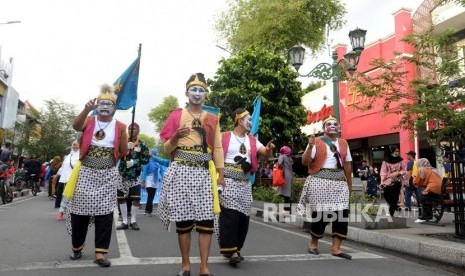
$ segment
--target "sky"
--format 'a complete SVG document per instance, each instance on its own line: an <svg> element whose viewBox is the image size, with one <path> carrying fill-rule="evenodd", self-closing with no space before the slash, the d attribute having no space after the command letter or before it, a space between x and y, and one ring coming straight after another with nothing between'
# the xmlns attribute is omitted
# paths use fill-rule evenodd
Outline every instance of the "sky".
<svg viewBox="0 0 465 276"><path fill-rule="evenodd" d="M142 44L137 106L135 119L141 127L141 133L159 138L147 117L150 109L162 103L163 98L172 95L178 98L181 107L187 101L184 94L186 81L191 74L202 71L208 79L214 77L220 58L229 58L229 53L215 46L224 44L214 29L214 25L221 12L227 10L226 0L139 0L135 1L117 0L0 0L0 23L19 20L19 24L0 24L0 54L3 64L13 58L9 82L17 90L22 101L28 101L39 110L45 106L43 100L52 99L75 105L77 110L81 111L86 102L99 94L99 86L104 83L112 84L124 71L137 56L138 45ZM395 32L392 13L403 7L408 8L414 13L423 0L391 0L387 1L365 0L343 0L348 11L345 17L346 24L342 29L328 34L332 46L339 43L350 44L348 32L357 27L368 30L366 40L368 44ZM301 72L308 72L314 62L330 62L329 50L324 50L313 59L309 59L301 68ZM126 123L131 122L131 111L117 111L115 117ZM305 87L311 79L299 78Z"/></svg>

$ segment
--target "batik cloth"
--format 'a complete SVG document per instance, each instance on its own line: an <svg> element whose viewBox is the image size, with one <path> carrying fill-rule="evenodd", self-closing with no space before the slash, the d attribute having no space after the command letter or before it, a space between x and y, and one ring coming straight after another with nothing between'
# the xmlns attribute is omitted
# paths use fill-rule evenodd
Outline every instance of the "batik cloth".
<svg viewBox="0 0 465 276"><path fill-rule="evenodd" d="M185 163L181 161L173 161L169 166L164 176L158 209L159 214L165 229L169 230L170 222L176 222L192 220L196 221L209 220L214 220L213 206L212 183L211 177L208 169L202 165L205 161L202 159L190 160L185 159ZM199 155L203 155L201 152Z"/></svg>
<svg viewBox="0 0 465 276"><path fill-rule="evenodd" d="M297 209L298 213L301 215L305 215L309 208L313 211L335 211L349 209L349 191L343 170L323 169L316 173L307 177L304 185Z"/></svg>

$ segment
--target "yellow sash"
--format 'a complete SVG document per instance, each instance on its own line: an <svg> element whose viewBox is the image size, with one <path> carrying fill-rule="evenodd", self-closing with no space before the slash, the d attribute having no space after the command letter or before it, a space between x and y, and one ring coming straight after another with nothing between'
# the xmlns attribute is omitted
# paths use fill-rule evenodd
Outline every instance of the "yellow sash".
<svg viewBox="0 0 465 276"><path fill-rule="evenodd" d="M219 177L214 163L213 160L209 160L211 161L208 161L209 168L209 172L212 180L212 184L213 202L213 210L216 215L220 214L220 207L218 190L218 186L217 181ZM211 153L211 151L209 147L207 152Z"/></svg>
<svg viewBox="0 0 465 276"><path fill-rule="evenodd" d="M78 161L74 167L70 175L67 183L63 192L63 197L69 200L71 200L73 198L74 194L76 188L79 175L79 173L81 165L81 161Z"/></svg>

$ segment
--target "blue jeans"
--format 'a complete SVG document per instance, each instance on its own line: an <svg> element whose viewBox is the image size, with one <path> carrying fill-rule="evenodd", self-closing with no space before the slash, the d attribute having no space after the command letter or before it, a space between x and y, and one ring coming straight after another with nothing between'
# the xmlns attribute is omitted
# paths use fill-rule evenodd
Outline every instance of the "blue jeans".
<svg viewBox="0 0 465 276"><path fill-rule="evenodd" d="M418 201L421 196L422 189L420 188L415 188L411 182L410 180L409 182L409 186L404 188L406 189L404 190L405 198L405 209L409 211L411 210L411 198L414 192L417 199L417 203L418 205Z"/></svg>

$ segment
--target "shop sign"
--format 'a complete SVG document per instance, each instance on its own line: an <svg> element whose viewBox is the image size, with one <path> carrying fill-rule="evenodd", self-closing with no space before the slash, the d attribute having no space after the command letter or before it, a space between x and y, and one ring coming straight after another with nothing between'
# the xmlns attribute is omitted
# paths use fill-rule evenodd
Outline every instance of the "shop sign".
<svg viewBox="0 0 465 276"><path fill-rule="evenodd" d="M309 110L306 110L306 116L307 120L306 124L308 125L319 121L322 121L327 117L333 114L333 106L327 107L325 103L321 109L322 110L316 111L318 112L313 112Z"/></svg>

